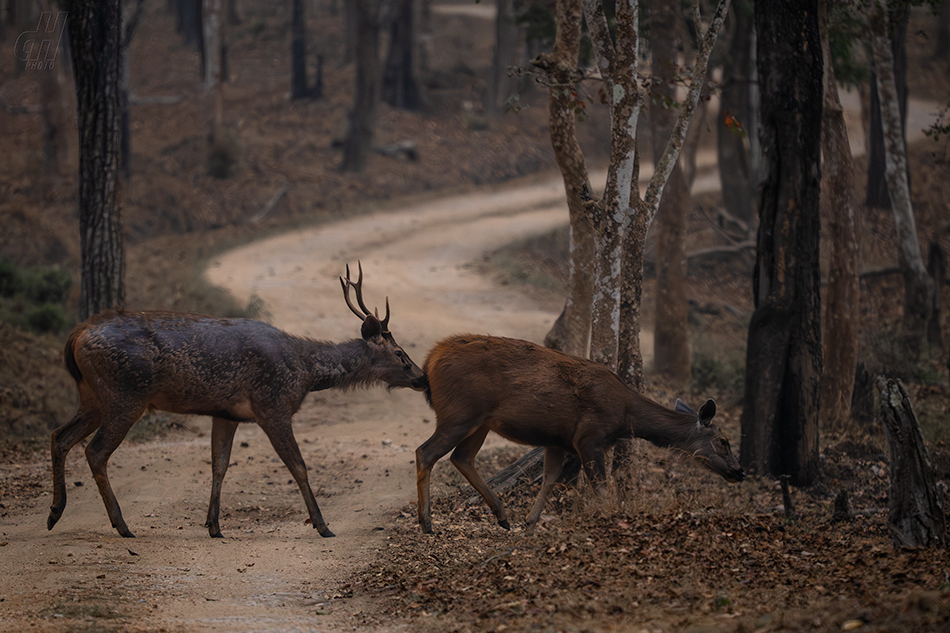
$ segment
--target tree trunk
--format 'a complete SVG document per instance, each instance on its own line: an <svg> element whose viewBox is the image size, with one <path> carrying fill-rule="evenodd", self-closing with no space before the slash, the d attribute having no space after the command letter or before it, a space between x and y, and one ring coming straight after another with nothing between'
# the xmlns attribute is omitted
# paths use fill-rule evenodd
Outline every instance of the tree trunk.
<svg viewBox="0 0 950 633"><path fill-rule="evenodd" d="M341 170L351 172L362 172L365 167L374 135L380 98L380 71L379 52L381 27L379 0L356 0L354 4L357 18L357 31L360 35L357 49L355 91L354 105L350 112L350 122L348 134L344 142L344 150Z"/></svg>
<svg viewBox="0 0 950 633"><path fill-rule="evenodd" d="M570 238L568 296L563 310L545 340L545 345L579 357L587 357L590 328L592 293L593 234L587 206L591 196L589 176L582 150L577 140L575 110L577 96L575 86L580 77L577 69L581 32L582 14L579 3L573 0L559 0L556 5L557 17L557 31L553 52L539 56L532 63L545 73L550 90L549 105L550 124L549 129L554 154L564 180L570 220Z"/></svg>
<svg viewBox="0 0 950 633"><path fill-rule="evenodd" d="M221 36L222 22L222 0L204 0L203 27L204 86L208 100L208 111L210 132L213 143L219 142L223 121L222 66L222 40Z"/></svg>
<svg viewBox="0 0 950 633"><path fill-rule="evenodd" d="M306 22L304 14L304 0L292 0L291 37L291 100L307 98L313 96L307 84L306 43Z"/></svg>
<svg viewBox="0 0 950 633"><path fill-rule="evenodd" d="M407 110L417 110L422 108L424 104L421 87L417 79L416 64L416 32L415 28L416 4L415 0L398 0L390 29L390 45L383 77L382 92L382 99L391 106Z"/></svg>
<svg viewBox="0 0 950 633"><path fill-rule="evenodd" d="M933 291L931 297L931 314L928 322L927 335L928 342L932 349L937 350L941 353L945 350L942 331L942 288L948 282L946 274L946 258L938 239L934 239L931 243L928 255L928 263L927 270L933 284Z"/></svg>
<svg viewBox="0 0 950 633"><path fill-rule="evenodd" d="M202 4L201 0L176 0L176 29L182 36L184 46L194 46L201 50L203 55L202 44L203 39L202 30ZM204 72L202 65L202 77Z"/></svg>
<svg viewBox="0 0 950 633"><path fill-rule="evenodd" d="M866 196L866 203L868 207L885 209L890 207L891 201L888 188L886 158L886 132L883 127L885 113L881 110L888 105L882 103L882 97L880 93L877 63L875 60L870 89L870 121L868 147L868 172ZM893 79L900 110L900 142L906 154L907 83L906 78L907 67L906 48L906 39L909 16L909 9L906 4L894 3L891 8L886 9L887 19L882 27L886 30L880 35L889 43L892 61L889 71ZM872 43L872 56L876 58L878 54L874 53Z"/></svg>
<svg viewBox="0 0 950 633"><path fill-rule="evenodd" d="M72 141L71 101L68 96L67 77L65 64L69 59L66 52L65 42L60 41L65 30L67 13L58 11L54 23L50 23L45 32L56 39L50 43L50 49L46 56L49 65L40 73L42 136L43 178L55 180L64 173L70 161ZM39 4L42 11L54 15L49 0L44 0Z"/></svg>
<svg viewBox="0 0 950 633"><path fill-rule="evenodd" d="M622 273L623 283L619 314L618 374L637 390L642 389L643 379L640 339L640 296L642 289L644 248L648 229L658 210L665 186L677 162L692 119L704 90L709 59L729 7L729 0L720 0L710 21L708 28L701 32L698 28L700 23L698 9L695 4L694 23L697 27L697 51L692 70L692 77L687 95L662 155L658 160L644 197L640 198L638 186L632 187L633 198L629 211L630 219L625 237ZM635 165L634 176L639 172Z"/></svg>
<svg viewBox="0 0 950 633"><path fill-rule="evenodd" d="M345 66L357 60L357 52L361 36L360 25L360 19L358 6L363 0L346 0L344 3L344 41L343 54L341 60L341 66Z"/></svg>
<svg viewBox="0 0 950 633"><path fill-rule="evenodd" d="M119 1L74 0L64 5L69 13L68 27L76 88L80 150L79 169L79 217L82 261L80 303L80 317L84 319L103 310L124 307L124 257L117 182L120 37L121 12Z"/></svg>
<svg viewBox="0 0 950 633"><path fill-rule="evenodd" d="M753 2L740 0L733 5L733 10L730 14L732 33L723 67L723 80L717 129L717 156L723 201L726 210L734 217L744 222L747 227L753 227L755 218L755 194L758 184L752 169L750 151L750 140L755 131L752 125L756 115L751 99L751 86L755 73L752 51L753 47Z"/></svg>
<svg viewBox="0 0 950 633"><path fill-rule="evenodd" d="M590 207L595 238L595 253L590 358L617 371L621 318L621 286L624 252L630 222L633 196L639 199L638 183L639 169L636 140L637 124L642 105L637 83L638 73L639 11L630 1L617 3L614 22L617 43L613 46L602 4L593 0L585 0L584 4L587 23L600 69L605 71L606 90L610 100L611 139L610 160L604 193L599 203ZM639 327L639 304L633 306L634 317ZM634 343L639 353L639 328Z"/></svg>
<svg viewBox="0 0 950 633"><path fill-rule="evenodd" d="M930 456L921 434L911 401L901 381L879 377L877 383L881 397L881 413L889 455L890 483L888 498L888 525L892 535L895 548L942 547L946 545L946 519L942 501L942 492L937 488Z"/></svg>
<svg viewBox="0 0 950 633"><path fill-rule="evenodd" d="M818 468L818 419L821 370L819 239L820 144L822 95L822 62L816 0L809 2L786 0L764 6L756 3L757 61L762 100L762 145L767 173L762 190L754 287L755 310L749 327L745 402L741 420L742 437L741 462L744 469L757 474L790 475L792 485L807 486L815 480Z"/></svg>
<svg viewBox="0 0 950 633"><path fill-rule="evenodd" d="M691 376L690 345L688 326L688 305L686 293L687 275L687 261L685 247L686 211L690 203L689 189L678 161L673 167L668 185L657 212L657 276L656 309L654 327L654 367L656 372L672 379L680 389L689 389ZM676 101L677 52L685 45L679 31L680 18L677 5L661 0L651 0L650 23L653 74L655 80L653 91L660 98L652 104L650 111L651 134L654 161L659 162L677 117L677 111L664 103Z"/></svg>
<svg viewBox="0 0 950 633"><path fill-rule="evenodd" d="M859 306L858 248L856 238L856 216L852 182L853 166L849 140L842 107L839 101L828 38L828 1L821 0L819 4L824 71L824 95L822 133L823 169L821 204L829 224L828 236L831 242L825 315L824 350L824 368L822 376L822 416L830 429L841 430L851 419L851 405L858 352Z"/></svg>
<svg viewBox="0 0 950 633"><path fill-rule="evenodd" d="M508 75L508 67L518 63L517 55L519 35L520 30L515 23L514 6L514 0L496 0L495 39L491 69L486 86L483 106L485 113L489 116L495 116L500 112L502 103L507 100L509 94L514 91L516 82Z"/></svg>
<svg viewBox="0 0 950 633"><path fill-rule="evenodd" d="M905 298L903 327L908 352L916 356L922 353L925 346L928 322L931 314L933 286L923 261L916 229L907 174L906 145L904 141L899 96L894 77L894 64L888 39L887 10L884 0L876 0L870 8L869 20L876 73L885 150L887 184L899 242L898 257L904 280Z"/></svg>

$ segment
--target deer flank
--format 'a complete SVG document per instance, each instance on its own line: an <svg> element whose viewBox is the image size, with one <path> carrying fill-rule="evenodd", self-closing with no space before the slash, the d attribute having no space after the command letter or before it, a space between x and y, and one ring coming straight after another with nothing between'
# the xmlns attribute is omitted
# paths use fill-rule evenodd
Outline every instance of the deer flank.
<svg viewBox="0 0 950 633"><path fill-rule="evenodd" d="M680 402L673 411L636 392L603 365L543 347L527 341L488 336L460 335L440 341L429 354L423 366L429 383L425 394L436 415L436 432L416 450L419 522L424 532L432 532L429 487L431 469L440 458L454 449L450 460L487 502L502 527L510 528L503 504L476 470L473 461L490 430L517 443L545 447L543 483L538 497L526 524L528 533L539 519L545 500L560 475L566 453L574 453L579 457L589 481L600 494L605 489L605 449L618 440L635 437L645 439L657 445L685 451L730 482L741 481L745 476L721 431L711 423L717 407L710 399L696 413Z"/></svg>
<svg viewBox="0 0 950 633"><path fill-rule="evenodd" d="M133 425L148 409L212 416L212 489L206 524L212 537L220 537L219 515L221 486L228 467L235 430L240 423L254 421L261 427L301 490L313 526L324 537L334 536L324 520L308 481L307 470L293 433L292 419L308 392L332 388L341 389L384 383L391 387L425 388L424 373L395 342L388 329L389 311L382 322L367 310L358 310L349 299L349 288L355 287L358 305L364 306L361 294L362 270L358 282L350 281L348 267L346 280L341 278L346 303L362 321L361 338L341 343L322 342L294 336L257 320L217 318L172 312L112 312L100 314L74 327L64 349L65 364L77 383L80 401L78 412L70 421L53 431L51 438L53 498L47 525L52 530L66 507L65 460L70 448L98 429L84 451L113 527L124 537L134 536L124 521L107 473L107 462Z"/></svg>

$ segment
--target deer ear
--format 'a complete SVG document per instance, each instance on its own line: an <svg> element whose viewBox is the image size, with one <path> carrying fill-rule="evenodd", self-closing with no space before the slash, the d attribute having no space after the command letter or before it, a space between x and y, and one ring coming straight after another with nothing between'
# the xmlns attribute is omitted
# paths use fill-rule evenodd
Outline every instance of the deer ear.
<svg viewBox="0 0 950 633"><path fill-rule="evenodd" d="M689 414L693 415L697 415L695 411L681 400L677 397L674 408L675 411Z"/></svg>
<svg viewBox="0 0 950 633"><path fill-rule="evenodd" d="M704 426L709 426L716 413L716 405L714 400L708 399L702 406L699 411L698 418L699 416L699 422Z"/></svg>
<svg viewBox="0 0 950 633"><path fill-rule="evenodd" d="M367 315L365 318L361 327L361 334L363 339L368 341L368 340L380 337L382 333L382 327L380 322L374 315Z"/></svg>

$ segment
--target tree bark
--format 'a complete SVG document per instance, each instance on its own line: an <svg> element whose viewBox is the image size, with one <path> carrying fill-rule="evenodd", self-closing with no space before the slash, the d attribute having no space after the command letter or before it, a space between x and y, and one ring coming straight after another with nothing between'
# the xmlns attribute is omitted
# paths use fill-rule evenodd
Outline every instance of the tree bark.
<svg viewBox="0 0 950 633"><path fill-rule="evenodd" d="M785 0L764 6L756 3L757 58L762 100L762 145L767 173L762 189L753 294L756 305L748 333L745 402L741 420L742 437L741 463L748 472L777 476L787 474L796 487L812 484L818 471L818 418L821 369L819 238L820 144L822 96L822 61L816 1Z"/></svg>
<svg viewBox="0 0 950 633"><path fill-rule="evenodd" d="M828 221L828 236L831 242L825 315L824 364L821 401L824 421L830 429L841 430L851 419L851 405L858 352L859 304L858 250L856 236L856 216L852 182L853 163L843 110L838 95L828 38L828 0L820 0L819 4L824 73L824 99L821 130L823 155L821 204Z"/></svg>
<svg viewBox="0 0 950 633"><path fill-rule="evenodd" d="M900 101L894 77L894 62L889 41L887 37L888 27L887 8L884 0L875 0L869 11L869 20L876 73L885 149L886 176L892 211L894 215L899 247L898 257L904 280L905 298L903 326L905 339L910 354L919 356L925 347L928 322L931 314L933 286L923 261L916 229L907 174L906 145L904 141Z"/></svg>
<svg viewBox="0 0 950 633"><path fill-rule="evenodd" d="M354 104L350 112L350 122L348 134L344 142L343 159L341 169L348 172L362 172L365 167L375 131L380 97L380 4L379 0L355 0L354 9L359 37L356 53L356 80Z"/></svg>
<svg viewBox="0 0 950 633"><path fill-rule="evenodd" d="M878 378L877 384L881 397L881 413L889 455L890 483L888 498L888 525L892 535L895 548L942 547L947 545L946 532L947 528L941 493L937 488L930 456L921 434L911 401L902 383L898 380Z"/></svg>
<svg viewBox="0 0 950 633"><path fill-rule="evenodd" d="M549 132L554 153L564 181L570 221L570 236L568 294L564 308L545 340L545 345L578 357L586 357L588 353L592 298L592 270L594 250L593 233L587 206L591 197L591 187L585 159L577 139L575 114L577 95L574 87L581 77L577 67L581 34L582 13L579 3L574 0L558 0L556 7L557 15L557 28L555 44L552 53L539 55L532 63L545 73L550 93L549 102Z"/></svg>
<svg viewBox="0 0 950 633"><path fill-rule="evenodd" d="M868 173L865 205L871 208L890 208L891 200L887 178L886 151L887 140L884 125L882 107L889 107L881 102L884 97L880 94L877 63L875 60L870 89L868 144ZM900 110L900 142L906 154L907 77L906 39L909 16L909 7L902 3L892 3L884 12L888 17L880 28L884 29L881 35L887 42L892 60L889 71L893 79ZM878 57L874 52L872 42L872 57Z"/></svg>
<svg viewBox="0 0 950 633"><path fill-rule="evenodd" d="M623 287L619 315L618 372L634 389L643 390L642 355L640 345L640 296L643 278L643 256L648 229L657 212L664 189L677 162L692 119L704 90L709 59L729 8L729 0L719 1L706 29L702 28L698 3L694 4L694 28L697 35L697 50L687 96L662 155L658 160L644 197L640 198L638 186L631 189L636 194L631 201L629 230L624 240L624 254L622 266Z"/></svg>
<svg viewBox="0 0 950 633"><path fill-rule="evenodd" d="M514 90L515 82L508 74L508 67L518 63L517 55L519 35L519 27L515 24L514 5L514 0L496 0L495 43L493 50L492 64L486 87L483 106L485 113L490 116L495 116L501 111L501 103L507 99L507 95Z"/></svg>
<svg viewBox="0 0 950 633"><path fill-rule="evenodd" d="M723 81L720 103L720 113L717 124L717 155L723 203L727 211L750 227L754 226L755 212L755 193L758 183L751 164L750 147L751 136L755 131L752 125L756 114L751 98L751 88L755 72L752 52L753 44L753 2L741 0L733 4L733 10L730 14L732 32L723 66Z"/></svg>
<svg viewBox="0 0 950 633"><path fill-rule="evenodd" d="M657 276L656 309L654 327L654 371L670 378L682 389L688 389L691 377L690 344L688 325L688 305L686 293L687 275L687 261L685 247L686 212L690 202L689 190L678 160L672 169L668 186L657 211ZM676 102L677 53L685 46L678 27L680 23L677 5L661 0L652 0L650 4L650 25L654 86L653 93L658 96L650 108L651 135L654 161L659 161L677 118L677 110L664 104Z"/></svg>
<svg viewBox="0 0 950 633"><path fill-rule="evenodd" d="M306 56L306 24L304 8L304 0L292 0L291 35L291 100L309 98L313 95L308 86Z"/></svg>
<svg viewBox="0 0 950 633"><path fill-rule="evenodd" d="M103 310L121 308L124 304L124 257L117 183L120 37L121 12L119 1L73 0L64 4L69 14L68 25L76 89L80 149L79 170L79 221L82 259L81 270L80 317L84 319Z"/></svg>
<svg viewBox="0 0 950 633"><path fill-rule="evenodd" d="M416 2L412 0L397 0L390 29L389 50L383 76L382 99L391 106L407 110L418 110L424 107L424 100L421 86L417 78L416 65Z"/></svg>
<svg viewBox="0 0 950 633"><path fill-rule="evenodd" d="M222 70L221 46L222 42L221 34L222 24L222 0L203 0L203 14L202 18L203 30L204 86L208 101L208 110L209 124L212 142L219 142L223 120Z"/></svg>
<svg viewBox="0 0 950 633"><path fill-rule="evenodd" d="M46 54L51 63L41 74L40 88L41 92L43 178L55 180L64 173L70 161L72 142L70 109L72 104L68 96L67 77L65 63L68 59L65 43L58 40L51 45L51 52ZM49 24L47 32L61 36L66 26L67 13L63 12L56 13L52 11L49 0L43 0L40 4L40 9L45 13L57 16L55 24Z"/></svg>

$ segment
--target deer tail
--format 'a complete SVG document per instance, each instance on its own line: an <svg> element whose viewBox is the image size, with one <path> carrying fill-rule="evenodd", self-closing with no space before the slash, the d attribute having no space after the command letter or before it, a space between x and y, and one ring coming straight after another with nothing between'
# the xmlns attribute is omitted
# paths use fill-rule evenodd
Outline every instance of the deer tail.
<svg viewBox="0 0 950 633"><path fill-rule="evenodd" d="M77 383L81 382L82 378L82 374L75 359L75 350L79 336L84 330L80 328L76 328L70 334L64 348L64 362L68 371Z"/></svg>

